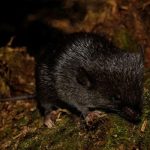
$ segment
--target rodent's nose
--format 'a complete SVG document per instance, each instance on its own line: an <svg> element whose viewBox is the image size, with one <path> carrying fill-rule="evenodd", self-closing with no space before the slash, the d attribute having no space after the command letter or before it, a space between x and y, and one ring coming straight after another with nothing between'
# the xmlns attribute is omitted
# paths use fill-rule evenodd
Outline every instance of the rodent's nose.
<svg viewBox="0 0 150 150"><path fill-rule="evenodd" d="M132 109L128 107L124 107L126 108L123 108L123 111L125 115L124 117L131 122L135 123L139 123L141 120L141 114L132 110Z"/></svg>

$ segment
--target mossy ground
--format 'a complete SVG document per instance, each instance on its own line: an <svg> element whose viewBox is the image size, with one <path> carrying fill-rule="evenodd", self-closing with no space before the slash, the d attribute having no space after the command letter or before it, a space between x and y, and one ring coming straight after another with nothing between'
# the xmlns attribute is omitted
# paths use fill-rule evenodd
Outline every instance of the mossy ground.
<svg viewBox="0 0 150 150"><path fill-rule="evenodd" d="M146 104L144 111L142 122L138 125L134 125L129 123L116 115L110 114L106 117L102 119L96 127L91 129L87 128L83 119L72 114L64 114L60 116L56 123L55 127L51 129L46 128L43 124L43 119L40 115L37 109L30 110L29 108L25 106L25 102L19 102L23 104L13 104L18 106L24 108L24 111L17 111L18 108L13 107L11 111L12 111L18 115L13 116L13 114L7 114L8 115L7 119L3 116L5 120L5 124L0 128L0 139L1 149L14 149L25 150L32 149L36 150L41 149L60 150L58 149L67 150L93 150L93 149L97 150L102 149L106 150L117 149L137 149L139 148L147 150L150 148L150 142L149 144L150 134L150 111L149 107L150 103ZM145 120L147 122L144 132L140 131ZM146 95L146 99L150 100L150 91ZM14 117L12 118L9 116L11 115ZM34 102L32 105L35 106ZM6 106L6 104L2 104Z"/></svg>

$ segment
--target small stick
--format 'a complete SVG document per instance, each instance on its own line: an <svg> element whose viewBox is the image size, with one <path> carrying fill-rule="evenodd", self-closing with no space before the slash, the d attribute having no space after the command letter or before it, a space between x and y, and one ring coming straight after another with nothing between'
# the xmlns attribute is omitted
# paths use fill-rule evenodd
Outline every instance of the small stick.
<svg viewBox="0 0 150 150"><path fill-rule="evenodd" d="M30 94L32 95L25 95L12 97L6 98L0 98L0 102L13 101L22 100L33 99L37 96L34 94Z"/></svg>
<svg viewBox="0 0 150 150"><path fill-rule="evenodd" d="M141 132L144 132L147 125L147 120L144 120L144 121L141 127Z"/></svg>

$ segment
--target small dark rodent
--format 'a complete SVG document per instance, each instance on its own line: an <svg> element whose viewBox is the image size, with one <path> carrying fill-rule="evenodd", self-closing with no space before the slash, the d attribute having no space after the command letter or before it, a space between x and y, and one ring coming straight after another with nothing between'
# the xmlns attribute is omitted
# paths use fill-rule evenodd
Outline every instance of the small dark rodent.
<svg viewBox="0 0 150 150"><path fill-rule="evenodd" d="M67 36L64 41L59 44L55 46L55 50L49 47L43 56L37 61L36 70L36 79L37 99L41 107L43 108L45 116L49 116L50 112L55 109L60 107L79 110L85 119L89 111L98 109L116 113L128 120L132 122L138 122L142 112L143 98L143 74L144 70L143 61L143 55L140 53L131 53L122 51L118 48L117 48L110 42L105 38L95 34L89 33L75 33Z"/></svg>
<svg viewBox="0 0 150 150"><path fill-rule="evenodd" d="M36 57L36 67L35 71L36 83L36 97L40 108L43 112L46 119L47 117L52 125L53 122L51 113L58 108L67 108L70 110L76 110L82 114L85 119L90 111L97 110L103 110L107 112L111 112L116 113L131 122L135 123L139 121L142 113L143 101L143 77L144 67L143 63L144 59L142 53L133 53L125 52L116 47L109 41L105 37L92 33L79 33L69 34L64 36L62 32L54 32L58 34L54 34L49 30L51 32L44 32L47 41L43 43L40 49L44 49L44 52ZM31 41L27 43L28 48L34 49L34 45L32 45L32 37ZM35 42L35 47L37 46L36 44L40 44L39 42ZM41 35L42 42L45 41Z"/></svg>

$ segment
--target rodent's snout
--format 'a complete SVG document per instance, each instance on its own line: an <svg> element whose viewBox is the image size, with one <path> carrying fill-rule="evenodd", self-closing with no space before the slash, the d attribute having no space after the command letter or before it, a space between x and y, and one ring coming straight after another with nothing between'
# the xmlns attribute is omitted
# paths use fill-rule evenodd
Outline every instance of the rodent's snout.
<svg viewBox="0 0 150 150"><path fill-rule="evenodd" d="M134 123L139 123L141 120L141 113L139 113L128 107L124 107L122 110L125 118L126 119L131 122Z"/></svg>

